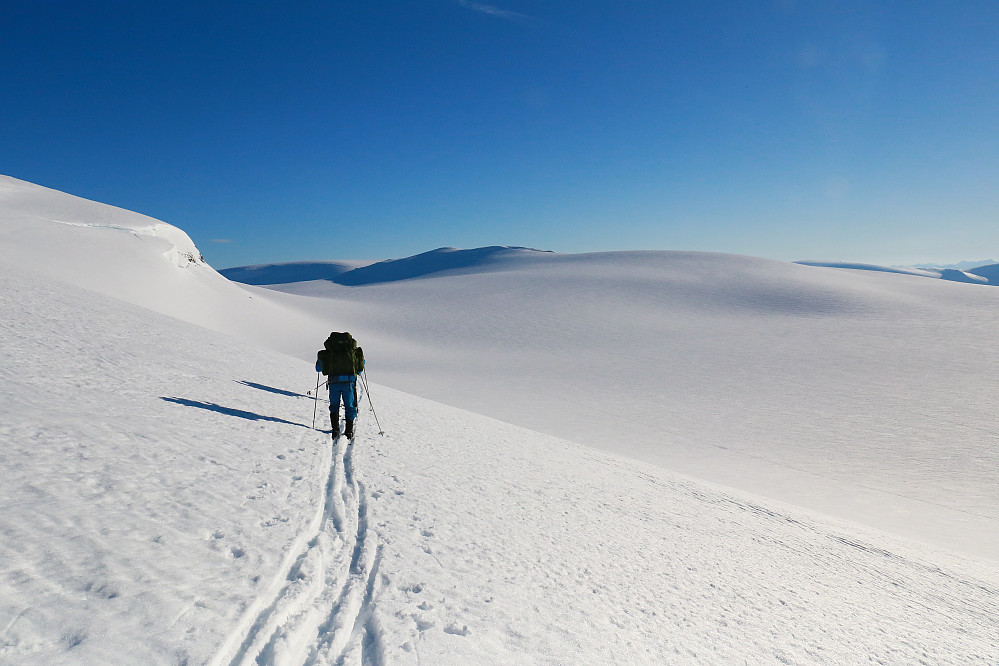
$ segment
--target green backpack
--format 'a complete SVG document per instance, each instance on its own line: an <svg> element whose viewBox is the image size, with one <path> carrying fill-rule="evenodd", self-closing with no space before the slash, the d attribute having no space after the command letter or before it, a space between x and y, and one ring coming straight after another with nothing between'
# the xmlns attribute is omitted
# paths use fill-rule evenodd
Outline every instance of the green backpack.
<svg viewBox="0 0 999 666"><path fill-rule="evenodd" d="M355 375L363 370L364 366L363 352L349 332L332 332L324 344L324 349L319 351L317 355L323 375L330 376Z"/></svg>

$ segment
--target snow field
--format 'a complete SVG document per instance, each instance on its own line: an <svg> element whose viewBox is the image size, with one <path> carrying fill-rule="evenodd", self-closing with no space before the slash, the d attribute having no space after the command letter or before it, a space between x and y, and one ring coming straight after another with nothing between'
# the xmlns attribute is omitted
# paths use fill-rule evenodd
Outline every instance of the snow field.
<svg viewBox="0 0 999 666"><path fill-rule="evenodd" d="M247 383L263 377L289 384L310 378L284 357L142 309L26 273L0 268L4 289L0 291L2 363L0 381L0 663L114 664L204 662L225 639L227 629L274 576L286 551L306 528L321 498L323 448L311 428L311 399L274 393Z"/></svg>
<svg viewBox="0 0 999 666"><path fill-rule="evenodd" d="M393 423L388 437L366 436L355 451L357 466L371 494L369 521L378 529L383 550L374 600L386 663L507 663L511 664L636 663L993 663L999 656L997 587L960 572L968 560L924 560L922 548L748 496L733 495L649 465L589 449L379 387L379 404L392 404Z"/></svg>
<svg viewBox="0 0 999 666"><path fill-rule="evenodd" d="M788 663L993 663L999 655L994 619L999 613L997 582L975 563L752 498L733 495L649 466L374 385L374 399L388 434L380 437L368 411L362 409L355 446L332 449L325 434L310 430L313 402L295 389L314 380L309 365L92 293L4 270L4 346L2 462L0 663L404 664L409 663L714 663L784 661Z"/></svg>
<svg viewBox="0 0 999 666"><path fill-rule="evenodd" d="M468 272L357 287L320 282L278 285L275 290L312 298L282 298L285 306L347 320L377 365L375 379L394 388L694 476L999 562L999 435L993 414L999 401L999 351L993 332L999 324L999 290L914 276L799 266L749 257L685 252L628 252L576 255L518 252Z"/></svg>

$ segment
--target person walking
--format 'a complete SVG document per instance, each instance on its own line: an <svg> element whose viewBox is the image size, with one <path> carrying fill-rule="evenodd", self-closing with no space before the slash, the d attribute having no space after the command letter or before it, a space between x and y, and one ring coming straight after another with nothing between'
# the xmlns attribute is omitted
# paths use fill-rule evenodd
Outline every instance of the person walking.
<svg viewBox="0 0 999 666"><path fill-rule="evenodd" d="M357 375L364 370L364 360L363 351L349 332L332 332L324 344L324 348L317 353L316 370L327 377L330 401L330 416L332 428L332 436L334 440L340 436L340 403L343 402L345 421L343 435L348 438L354 438L354 422L357 416Z"/></svg>

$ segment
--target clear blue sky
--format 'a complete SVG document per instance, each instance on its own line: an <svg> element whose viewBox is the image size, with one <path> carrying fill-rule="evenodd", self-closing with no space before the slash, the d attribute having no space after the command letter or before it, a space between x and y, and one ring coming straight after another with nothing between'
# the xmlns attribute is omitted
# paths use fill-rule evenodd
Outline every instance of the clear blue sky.
<svg viewBox="0 0 999 666"><path fill-rule="evenodd" d="M310 2L94 2L35 0L5 4L0 21L0 173L158 217L187 230L214 267L299 260L400 257L441 246L524 245L567 252L626 249L684 249L733 252L786 260L815 259L901 263L999 257L999 1L820 0L699 1L631 0L329 0Z"/></svg>

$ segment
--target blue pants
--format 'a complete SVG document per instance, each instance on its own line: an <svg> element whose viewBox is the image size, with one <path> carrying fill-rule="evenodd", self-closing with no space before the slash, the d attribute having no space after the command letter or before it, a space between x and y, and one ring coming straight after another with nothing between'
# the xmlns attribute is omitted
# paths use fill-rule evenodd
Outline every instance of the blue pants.
<svg viewBox="0 0 999 666"><path fill-rule="evenodd" d="M345 410L345 416L346 420L351 421L355 420L357 416L356 380L339 382L329 382L330 410L331 414L335 414L339 413L339 406L342 398Z"/></svg>

